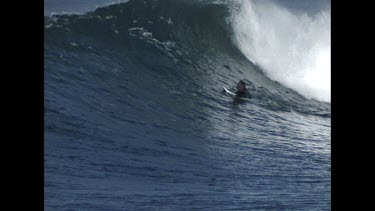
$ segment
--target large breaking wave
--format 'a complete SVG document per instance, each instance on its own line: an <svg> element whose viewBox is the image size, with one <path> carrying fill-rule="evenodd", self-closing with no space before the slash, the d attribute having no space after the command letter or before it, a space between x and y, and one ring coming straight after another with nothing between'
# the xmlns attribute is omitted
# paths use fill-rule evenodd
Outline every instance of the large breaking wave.
<svg viewBox="0 0 375 211"><path fill-rule="evenodd" d="M124 63L138 65L152 63L151 59L169 61L162 66L169 64L165 73L159 72L159 74L171 74L180 75L169 88L181 87L186 81L186 77L199 78L200 82L193 80L198 84L189 88L194 90L205 89L220 89L223 85L232 87L240 79L245 79L249 82L251 91L254 97L253 103L273 109L287 111L292 110L311 114L330 115L329 104L320 103L310 98L314 98L322 101L329 101L329 47L323 38L316 37L315 25L320 25L306 17L300 20L285 11L267 4L255 5L251 2L245 2L240 12L236 11L236 4L210 3L199 1L132 1L122 4L105 7L83 15L58 15L45 18L45 42L47 55L53 47L57 47L67 53L83 53L87 55L97 54L101 58L117 58L118 62L112 62L109 66L116 66L117 74L124 74ZM108 68L97 70L104 74L109 74L114 69ZM280 21L270 24L276 18L280 16ZM246 20L249 15L249 25L242 22ZM294 29L290 24L297 24ZM266 12L275 15L267 16ZM289 28L285 28L284 21ZM152 80L146 83L153 84ZM116 82L122 84L121 80ZM90 69L89 74L94 70Z"/></svg>
<svg viewBox="0 0 375 211"><path fill-rule="evenodd" d="M178 210L227 209L238 210L269 209L273 210L330 209L330 104L314 89L324 87L310 81L318 76L314 71L309 60L319 58L314 56L317 51L312 42L315 26L295 43L279 32L285 32L269 22L275 16L263 17L262 13L270 10L266 3L233 1L149 0L133 0L128 2L104 7L82 15L55 15L45 18L44 60L45 132L45 210L138 210L149 209ZM252 99L245 103L238 102L222 94L222 86L233 89L240 78L248 82ZM298 33L306 29L304 23L315 24L314 20L306 17L304 22L277 7L280 17L295 20ZM290 44L296 50L296 56L291 60L283 54ZM319 39L316 48L325 47ZM259 24L271 24L265 30ZM243 24L242 20L248 20L250 24ZM303 86L303 77L308 81Z"/></svg>

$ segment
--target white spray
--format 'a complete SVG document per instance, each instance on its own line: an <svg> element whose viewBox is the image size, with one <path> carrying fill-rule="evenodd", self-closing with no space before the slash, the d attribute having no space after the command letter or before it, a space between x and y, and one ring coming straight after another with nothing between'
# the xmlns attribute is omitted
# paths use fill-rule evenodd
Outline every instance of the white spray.
<svg viewBox="0 0 375 211"><path fill-rule="evenodd" d="M295 90L307 98L313 98L321 101L330 102L331 95L330 86L331 79L330 36L331 25L330 20L330 11L322 11L313 17L311 17L306 14L295 14L269 1L264 1L242 0L239 8L232 13L232 22L235 34L234 38L238 47L247 58L255 64L260 66L271 79L279 81L286 86Z"/></svg>

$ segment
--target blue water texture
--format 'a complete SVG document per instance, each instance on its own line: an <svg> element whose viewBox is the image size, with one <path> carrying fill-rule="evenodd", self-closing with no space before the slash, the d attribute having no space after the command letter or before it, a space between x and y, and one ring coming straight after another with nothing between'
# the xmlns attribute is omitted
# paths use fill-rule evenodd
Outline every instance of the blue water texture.
<svg viewBox="0 0 375 211"><path fill-rule="evenodd" d="M238 50L232 39L233 31L227 19L230 12L228 4L205 1L185 1L181 0L145 1L131 0L127 2L107 6L82 14L65 14L45 16L44 62L45 168L45 210L330 210L331 166L331 112L330 103L308 99L266 76L260 67L252 63ZM223 85L233 90L239 79L245 80L252 97L250 102L236 101L222 93Z"/></svg>

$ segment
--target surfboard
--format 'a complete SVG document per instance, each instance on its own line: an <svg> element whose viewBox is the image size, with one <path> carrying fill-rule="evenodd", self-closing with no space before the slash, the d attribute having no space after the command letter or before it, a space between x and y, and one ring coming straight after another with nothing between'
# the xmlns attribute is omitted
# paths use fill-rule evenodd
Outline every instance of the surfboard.
<svg viewBox="0 0 375 211"><path fill-rule="evenodd" d="M236 97L236 94L232 92L224 87L223 88L226 94L232 97Z"/></svg>

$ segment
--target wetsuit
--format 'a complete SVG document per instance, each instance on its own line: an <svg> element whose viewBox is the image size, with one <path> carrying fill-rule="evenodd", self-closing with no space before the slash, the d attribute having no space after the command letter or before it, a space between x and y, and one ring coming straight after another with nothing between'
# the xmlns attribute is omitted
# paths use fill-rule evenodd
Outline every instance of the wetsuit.
<svg viewBox="0 0 375 211"><path fill-rule="evenodd" d="M236 96L244 98L250 98L250 94L247 89L246 90L242 92L238 91L236 92Z"/></svg>

